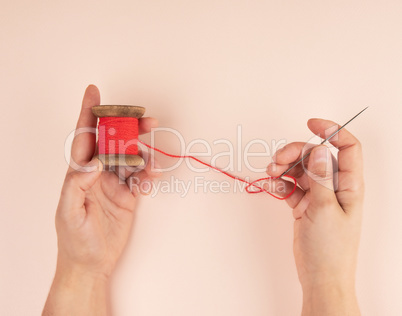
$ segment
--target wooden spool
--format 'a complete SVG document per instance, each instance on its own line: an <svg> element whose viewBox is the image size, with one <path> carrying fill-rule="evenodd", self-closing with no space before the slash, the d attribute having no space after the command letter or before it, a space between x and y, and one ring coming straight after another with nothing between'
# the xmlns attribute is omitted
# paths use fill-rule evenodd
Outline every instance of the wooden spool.
<svg viewBox="0 0 402 316"><path fill-rule="evenodd" d="M145 112L145 108L140 106L124 105L100 105L92 107L92 113L97 117L133 117L138 119L142 117ZM140 166L144 165L144 161L141 156L137 155L111 154L99 154L94 157L99 159L104 165L113 166Z"/></svg>

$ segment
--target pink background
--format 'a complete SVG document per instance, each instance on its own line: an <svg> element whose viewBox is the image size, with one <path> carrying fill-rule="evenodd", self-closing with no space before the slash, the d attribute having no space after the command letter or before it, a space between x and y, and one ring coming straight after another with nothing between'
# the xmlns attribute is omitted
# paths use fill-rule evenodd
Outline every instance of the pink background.
<svg viewBox="0 0 402 316"><path fill-rule="evenodd" d="M312 137L305 124L309 117L323 117L342 123L367 105L371 108L350 126L350 130L363 142L365 156L366 202L357 276L357 293L363 315L402 315L402 215L400 211L402 80L402 1L176 1L2 1L0 16L0 52L1 142L0 301L1 315L35 315L40 313L53 276L57 251L54 214L67 164L64 159L64 141L75 125L85 87L92 82L99 86L104 104L133 104L145 106L148 114L158 118L161 126L177 128L188 142L199 137L211 143L221 137L236 142L236 126L242 124L244 143L253 139L303 141ZM301 307L301 294L292 254L293 218L287 204L264 195L195 193L193 188L185 199L174 193L142 198L139 205L131 238L112 281L113 311L117 315L298 315ZM180 168L163 176L162 180L169 180L171 176L188 182L198 176L183 163ZM175 139L162 133L157 140L157 146L173 153L178 149ZM227 180L215 172L201 174L211 180ZM237 174L257 178L264 174L249 172L244 168ZM270 156L254 160L263 168L270 160ZM216 144L214 154L226 149Z"/></svg>

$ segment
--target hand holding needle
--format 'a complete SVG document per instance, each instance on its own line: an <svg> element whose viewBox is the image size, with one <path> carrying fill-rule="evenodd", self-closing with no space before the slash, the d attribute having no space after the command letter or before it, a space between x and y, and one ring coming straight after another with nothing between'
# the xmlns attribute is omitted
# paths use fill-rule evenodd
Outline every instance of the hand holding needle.
<svg viewBox="0 0 402 316"><path fill-rule="evenodd" d="M367 106L366 108L365 108L353 117L338 129L334 132L328 137L321 142L320 145L324 144L324 143L330 139L338 133L347 125L356 118L368 108ZM290 167L279 176L278 178L281 178L300 163L311 154L312 147L307 154L306 154L302 157ZM315 147L314 145L313 149Z"/></svg>

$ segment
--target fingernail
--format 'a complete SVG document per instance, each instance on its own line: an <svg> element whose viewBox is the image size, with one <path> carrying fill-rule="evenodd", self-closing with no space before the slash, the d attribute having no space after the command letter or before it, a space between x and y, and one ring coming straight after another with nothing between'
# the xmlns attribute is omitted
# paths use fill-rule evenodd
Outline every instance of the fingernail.
<svg viewBox="0 0 402 316"><path fill-rule="evenodd" d="M325 163L328 161L329 153L329 149L325 146L320 146L314 150L313 155L313 160L315 164L321 163Z"/></svg>
<svg viewBox="0 0 402 316"><path fill-rule="evenodd" d="M95 158L96 159L91 160L88 164L80 168L80 171L84 172L88 172L101 171L103 170L103 164L99 159Z"/></svg>
<svg viewBox="0 0 402 316"><path fill-rule="evenodd" d="M100 172L102 171L104 167L102 161L100 159L96 158L94 159L90 162L91 166L95 166L94 171L96 170Z"/></svg>

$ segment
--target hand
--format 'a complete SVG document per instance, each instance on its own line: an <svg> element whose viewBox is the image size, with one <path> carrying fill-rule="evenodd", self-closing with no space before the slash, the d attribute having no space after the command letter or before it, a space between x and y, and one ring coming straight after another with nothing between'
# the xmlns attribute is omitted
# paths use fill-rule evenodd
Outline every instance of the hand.
<svg viewBox="0 0 402 316"><path fill-rule="evenodd" d="M141 185L133 185L130 191L129 183L135 183L134 178L142 183L151 184L152 179L159 174L152 171L149 163L138 173L133 173L125 168L120 168L115 172L103 170L102 162L93 157L96 149L96 135L92 133L80 133L75 137L72 145L71 158L76 164L82 166L79 170L75 170L70 166L67 172L56 214L56 227L58 239L58 253L56 273L55 279L46 306L52 305L52 301L61 301L57 294L63 292L65 297L72 293L66 294L68 288L73 288L75 292L93 293L93 287L99 288L99 284L105 284L111 273L126 244L132 224L137 195L141 192ZM91 107L100 104L100 97L98 89L91 84L86 90L83 100L81 113L77 125L77 129L85 127L96 128L97 118L92 114ZM157 126L157 120L150 118L140 118L139 123L140 134L149 132L151 128ZM73 305L77 306L79 301L75 297ZM78 311L73 311L76 316ZM91 312L95 313L91 306Z"/></svg>
<svg viewBox="0 0 402 316"><path fill-rule="evenodd" d="M303 291L303 314L330 315L334 314L351 315L359 314L354 289L355 273L362 215L364 189L362 151L360 142L346 129L342 129L337 136L328 141L339 150L337 163L328 148L324 144L313 148L311 154L305 162L292 169L289 174L296 178L300 187L286 201L293 210L294 221L294 254L299 278ZM273 163L268 166L267 173L271 176L279 176L306 153L303 150L307 143L296 142L287 145L275 154ZM322 138L326 138L339 127L335 122L319 119L312 119L308 121L308 126L311 131ZM288 188L292 187L289 183Z"/></svg>

